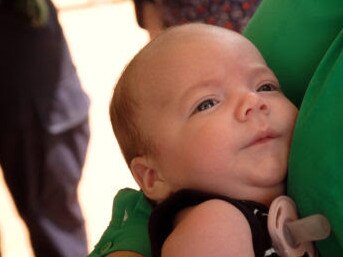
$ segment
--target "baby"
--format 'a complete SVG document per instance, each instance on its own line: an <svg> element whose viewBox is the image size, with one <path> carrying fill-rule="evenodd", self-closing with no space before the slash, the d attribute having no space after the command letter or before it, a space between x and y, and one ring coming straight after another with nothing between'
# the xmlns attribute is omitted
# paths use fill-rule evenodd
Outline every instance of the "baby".
<svg viewBox="0 0 343 257"><path fill-rule="evenodd" d="M285 192L284 182L287 171L287 162L297 109L282 93L276 77L268 67L257 49L246 39L238 33L218 27L201 24L188 24L169 29L150 43L132 60L123 73L114 91L110 109L111 120L116 137L126 161L135 179L146 196L157 205L151 217L150 226L153 256L207 256L277 256L273 251L266 226L266 214L272 201Z"/></svg>

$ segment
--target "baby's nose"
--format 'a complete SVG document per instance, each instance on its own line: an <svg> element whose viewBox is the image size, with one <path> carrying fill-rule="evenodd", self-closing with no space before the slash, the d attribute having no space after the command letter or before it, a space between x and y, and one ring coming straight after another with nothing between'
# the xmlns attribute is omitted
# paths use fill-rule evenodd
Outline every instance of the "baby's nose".
<svg viewBox="0 0 343 257"><path fill-rule="evenodd" d="M268 115L270 110L269 106L266 100L257 92L248 92L241 96L241 98L238 102L236 114L236 117L239 121L243 122L247 120L255 115Z"/></svg>

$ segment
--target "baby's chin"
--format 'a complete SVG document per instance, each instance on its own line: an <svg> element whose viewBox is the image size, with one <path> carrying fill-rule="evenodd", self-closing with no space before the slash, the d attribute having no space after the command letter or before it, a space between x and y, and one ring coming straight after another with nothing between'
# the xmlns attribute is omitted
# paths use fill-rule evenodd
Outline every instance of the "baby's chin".
<svg viewBox="0 0 343 257"><path fill-rule="evenodd" d="M257 187L251 186L252 187L247 186L242 194L236 193L236 197L233 197L242 200L248 200L260 203L265 205L269 207L272 201L276 198L280 196L285 194L285 185L284 181L279 182L281 183L272 184L274 185L264 186L255 186Z"/></svg>

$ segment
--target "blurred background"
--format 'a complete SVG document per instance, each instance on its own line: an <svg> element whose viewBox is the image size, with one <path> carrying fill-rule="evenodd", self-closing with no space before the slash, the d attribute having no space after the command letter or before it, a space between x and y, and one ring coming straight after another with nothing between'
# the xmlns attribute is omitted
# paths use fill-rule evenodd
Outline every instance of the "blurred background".
<svg viewBox="0 0 343 257"><path fill-rule="evenodd" d="M149 39L148 34L138 26L136 21L133 2L129 0L52 0L59 11L59 18L69 45L71 53L83 87L91 99L90 117L91 137L87 157L79 190L79 196L85 217L88 236L89 250L92 250L94 245L98 240L110 221L113 197L119 189L126 187L138 188L125 164L112 132L108 114L108 105L114 85L124 67L137 51L147 43ZM0 171L0 240L2 257L34 257L29 243L27 231L23 223L19 218L5 184Z"/></svg>

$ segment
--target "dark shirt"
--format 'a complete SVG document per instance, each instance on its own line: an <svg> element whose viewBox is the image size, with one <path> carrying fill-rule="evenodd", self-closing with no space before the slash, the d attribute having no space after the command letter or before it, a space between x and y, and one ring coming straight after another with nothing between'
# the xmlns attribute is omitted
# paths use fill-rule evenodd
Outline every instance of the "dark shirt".
<svg viewBox="0 0 343 257"><path fill-rule="evenodd" d="M178 212L188 207L197 205L205 201L216 199L224 200L233 205L241 211L246 218L251 228L254 252L256 257L275 257L279 256L275 252L272 246L271 239L268 232L267 225L267 218L268 208L262 204L251 201L236 200L225 196L207 193L191 190L181 190L160 204L155 207L150 217L149 226L149 230L151 245L152 257L161 257L161 250L164 242L173 229L174 220Z"/></svg>

